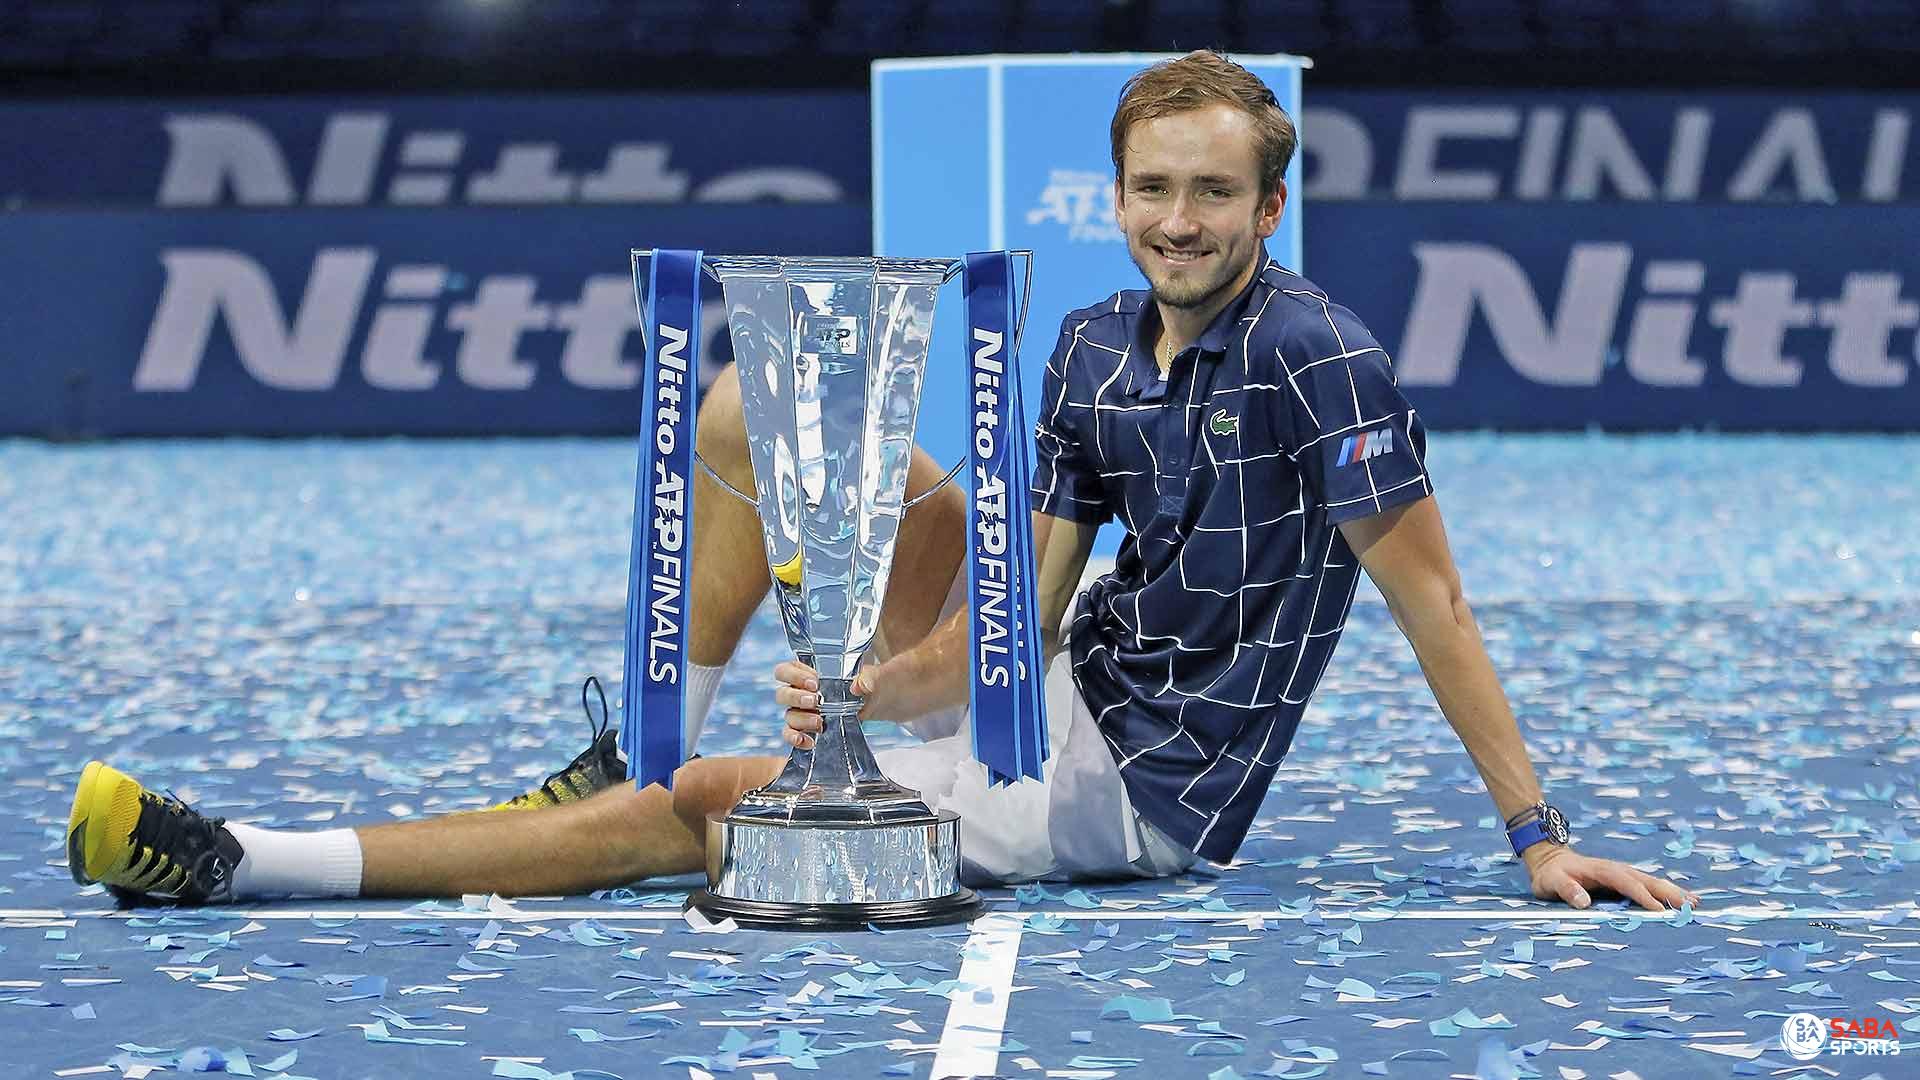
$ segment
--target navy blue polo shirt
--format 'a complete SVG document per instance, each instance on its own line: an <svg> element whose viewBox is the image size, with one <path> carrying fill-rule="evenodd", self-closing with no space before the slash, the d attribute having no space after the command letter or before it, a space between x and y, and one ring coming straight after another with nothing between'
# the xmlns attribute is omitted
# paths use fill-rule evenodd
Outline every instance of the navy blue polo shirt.
<svg viewBox="0 0 1920 1080"><path fill-rule="evenodd" d="M1091 525L1116 517L1127 529L1115 567L1081 594L1069 632L1074 679L1114 753L1136 811L1171 837L1209 860L1229 860L1245 837L1344 626L1361 569L1335 525L1430 495L1424 427L1397 387L1390 360L1358 318L1308 281L1270 261L1162 378L1151 353L1159 319L1147 291L1127 291L1066 316L1046 373L1036 428L1035 509Z"/></svg>

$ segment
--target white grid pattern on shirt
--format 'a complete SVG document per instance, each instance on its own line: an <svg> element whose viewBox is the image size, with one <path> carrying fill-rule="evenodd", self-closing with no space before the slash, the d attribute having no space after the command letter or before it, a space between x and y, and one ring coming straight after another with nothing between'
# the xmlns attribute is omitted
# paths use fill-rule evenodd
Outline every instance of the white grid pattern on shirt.
<svg viewBox="0 0 1920 1080"><path fill-rule="evenodd" d="M1220 599L1235 598L1238 622L1232 648L1235 661L1243 650L1260 650L1260 663L1248 701L1229 701L1211 695L1218 683L1237 671L1236 663L1221 663L1206 687L1180 686L1176 667L1182 655L1216 655L1221 645L1191 646L1177 634L1156 632L1141 609L1142 588L1133 589L1130 620L1124 607L1109 606L1110 615L1131 638L1134 651L1164 647L1167 664L1159 696L1179 699L1172 728L1150 746L1122 747L1101 728L1116 752L1122 770L1183 737L1211 760L1195 773L1179 796L1180 805L1206 821L1194 846L1201 846L1227 809L1234 806L1256 772L1278 765L1279 757L1267 761L1280 722L1269 722L1250 760L1228 753L1225 740L1211 753L1187 726L1188 707L1198 701L1249 713L1304 705L1327 659L1323 651L1309 664L1314 642L1342 632L1357 576L1335 595L1327 593L1328 570L1352 568L1335 560L1337 531L1327 528L1311 553L1303 527L1296 571L1277 580L1250 581L1255 530L1273 528L1288 520L1308 516L1303 487L1291 510L1249 521L1244 466L1282 456L1297 463L1306 453L1322 453L1318 444L1388 422L1398 414L1366 417L1350 361L1383 352L1377 345L1349 348L1333 316L1330 300L1316 289L1271 289L1257 309L1241 316L1241 384L1210 391L1207 401L1196 400L1200 380L1191 378L1183 410L1190 431L1194 412L1209 409L1214 398L1244 394L1250 403L1239 409L1260 408L1256 395L1287 393L1312 425L1297 447L1282 445L1245 454L1238 428L1233 434L1232 456L1216 456L1212 440L1199 439L1206 458L1196 454L1188 472L1210 469L1215 477L1214 498L1220 498L1219 483L1234 483L1240 521L1234 526L1194 526L1190 533L1238 533L1240 561L1237 588L1228 589L1189 579L1184 539L1173 561L1181 592ZM1055 374L1061 388L1040 428L1046 432L1087 428L1067 423L1069 410L1089 413L1082 423L1091 425L1092 459L1102 481L1119 481L1103 491L1136 541L1143 536L1129 500L1121 495L1127 478L1140 476L1143 470L1108 470L1103 437L1102 415L1165 410L1166 401L1135 402L1114 393L1131 390L1130 345L1120 350L1084 337L1090 319L1070 328L1071 341ZM1271 351L1285 381L1256 381L1249 354L1254 332L1271 311L1284 322L1317 314L1328 322L1337 351L1293 365L1278 346ZM1301 634L1281 642L1278 631L1288 606L1277 597L1267 599L1273 615L1260 630L1247 626L1249 593L1313 579L1314 591ZM1328 430L1300 383L1324 364L1345 363L1351 405L1353 422ZM1371 462L1363 460L1369 487L1366 497L1325 502L1329 510L1367 501L1380 508L1381 499L1410 484L1427 485L1424 468L1410 439L1407 448L1421 468L1413 478L1382 489L1375 483ZM1189 794L1230 761L1241 769L1238 781L1224 801L1213 795L1201 806L1188 801ZM1139 433L1150 465L1155 499L1162 498L1160 456L1143 426ZM1091 401L1075 400L1067 368L1077 365L1096 390ZM1076 673L1106 652L1109 665L1115 661L1107 644L1095 643L1076 666ZM1273 312L1273 299L1282 294L1303 302ZM1277 661L1288 672L1276 686L1269 669ZM1122 700L1100 710L1102 719L1127 702ZM1105 309L1121 311L1121 297L1117 294ZM1271 261L1266 269L1299 280ZM1285 416L1294 410L1281 403L1270 411ZM1409 409L1403 418L1410 431L1415 417ZM1317 626L1324 613L1331 616L1328 626Z"/></svg>

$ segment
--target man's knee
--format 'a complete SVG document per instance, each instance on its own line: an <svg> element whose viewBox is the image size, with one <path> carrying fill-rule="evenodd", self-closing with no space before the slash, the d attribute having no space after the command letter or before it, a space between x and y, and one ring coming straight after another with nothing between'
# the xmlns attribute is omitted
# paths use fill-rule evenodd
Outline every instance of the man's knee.
<svg viewBox="0 0 1920 1080"><path fill-rule="evenodd" d="M711 466L729 476L730 481L750 464L741 396L736 365L725 366L704 393L699 410L697 429L697 445L701 454Z"/></svg>
<svg viewBox="0 0 1920 1080"><path fill-rule="evenodd" d="M764 785L777 774L783 762L780 758L723 756L690 760L675 773L672 800L674 814L685 826L699 835L703 835L709 815L728 813L746 792Z"/></svg>

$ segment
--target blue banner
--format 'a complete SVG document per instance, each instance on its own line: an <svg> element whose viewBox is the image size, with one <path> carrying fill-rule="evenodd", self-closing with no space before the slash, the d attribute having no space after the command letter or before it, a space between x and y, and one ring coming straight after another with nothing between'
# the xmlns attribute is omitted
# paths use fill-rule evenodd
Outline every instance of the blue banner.
<svg viewBox="0 0 1920 1080"><path fill-rule="evenodd" d="M1584 91L1420 90L1319 90L1310 81L1301 125L1305 198L1316 206L1330 200L1589 202L1804 204L1911 202L1920 198L1920 140L1912 136L1920 93Z"/></svg>
<svg viewBox="0 0 1920 1080"><path fill-rule="evenodd" d="M779 254L861 254L866 249L866 210L854 205L324 211L28 212L0 215L0 352L7 360L7 390L0 394L0 435L633 434L638 423L643 352L626 254L631 247L675 246ZM703 381L731 354L722 332L706 334ZM716 298L702 315L708 330L725 324Z"/></svg>
<svg viewBox="0 0 1920 1080"><path fill-rule="evenodd" d="M1041 779L1048 748L1034 603L1028 489L1030 480L1018 359L1013 339L1015 325L1010 254L1000 251L970 253L965 260L964 290L966 297L969 363L962 398L968 410L970 439L968 520L969 640L971 726L975 757L987 767L990 785L1010 783L1023 778Z"/></svg>
<svg viewBox="0 0 1920 1080"><path fill-rule="evenodd" d="M1920 430L1919 266L1904 209L1855 205L1783 207L1617 205L1602 214L1578 205L1372 204L1316 206L1313 219L1330 241L1314 248L1312 279L1365 320L1392 356L1400 385L1431 427L1543 429Z"/></svg>
<svg viewBox="0 0 1920 1080"><path fill-rule="evenodd" d="M18 209L0 217L0 348L9 364L0 435L631 434L639 414L643 356L623 252L634 246L823 255L867 253L875 237L902 255L951 255L978 247L1035 247L1034 324L1048 338L1061 311L1142 284L1112 226L1104 121L1063 126L1005 103L1045 97L1105 115L1118 72L1103 57L1049 91L1046 72L1008 64L999 74L1000 176L936 170L887 140L870 159L864 95L650 95L2 104L0 124L15 152L0 160L0 188ZM1304 249L1269 246L1360 314L1395 355L1404 384L1433 426L1913 430L1916 374L1911 203L1920 194L1914 94L1586 93L1310 91L1302 115L1303 159L1285 218L1304 228ZM876 115L899 118L923 90L935 140L985 145L995 117L991 71L920 66L921 88L876 84ZM922 442L944 463L963 456L964 405L933 394L923 406ZM746 206L713 201L756 191L734 165L765 179L808 170L830 179L840 201L803 201L805 183ZM931 193L940 211L863 205L869 160L892 191ZM707 333L702 380L730 355L727 334ZM942 316L936 353L957 354L962 319ZM144 206L128 211L34 209L50 202ZM739 122L740 139L706 139L713 125ZM949 244L927 230L964 218ZM989 242L996 190L1003 243ZM702 315L709 331L723 321L715 302Z"/></svg>
<svg viewBox="0 0 1920 1080"><path fill-rule="evenodd" d="M872 169L868 95L855 91L257 98L0 103L0 199L15 210L108 205L163 208L685 204L714 202L867 203ZM1891 92L1717 92L1326 89L1309 81L1303 101L1287 101L1302 129L1303 175L1289 183L1310 201L1380 199L1405 201L1910 202L1920 197L1920 94ZM1098 232L1108 226L1105 154L1075 154L1054 163L1044 188L1009 175L1008 209ZM896 151L884 171L890 182L958 195L967 206L986 186ZM1105 120L1062 132L1056 110L1004 112L1011 138L1030 125L1069 141L1105 139ZM934 132L950 142L985 138L990 118L985 108L947 111ZM1113 96L1094 65L1107 60L1123 74L1143 58L1076 57L1091 106L1110 111ZM916 62L946 100L973 92L967 71ZM1006 101L1032 96L1016 67Z"/></svg>
<svg viewBox="0 0 1920 1080"><path fill-rule="evenodd" d="M671 789L674 772L686 758L683 744L687 615L692 549L691 485L698 393L693 366L701 335L700 300L703 273L700 251L655 250L650 258L635 254L635 289L639 290L641 259L646 259L648 273L644 299L639 306L648 326L644 408L640 433L632 532L624 665L622 745L631 764L636 789L658 782Z"/></svg>
<svg viewBox="0 0 1920 1080"><path fill-rule="evenodd" d="M129 102L56 101L0 105L0 201L12 209L112 205L179 209L320 207L607 206L719 203L867 203L869 186L865 95L841 91L768 92L193 99Z"/></svg>

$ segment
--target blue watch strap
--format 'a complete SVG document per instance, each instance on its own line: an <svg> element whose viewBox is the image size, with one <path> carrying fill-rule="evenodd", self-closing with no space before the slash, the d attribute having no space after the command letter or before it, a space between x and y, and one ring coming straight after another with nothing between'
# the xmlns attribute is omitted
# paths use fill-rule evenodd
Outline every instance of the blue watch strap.
<svg viewBox="0 0 1920 1080"><path fill-rule="evenodd" d="M1543 816L1536 818L1509 831L1508 836L1514 853L1517 857L1534 844L1551 837L1551 832Z"/></svg>

